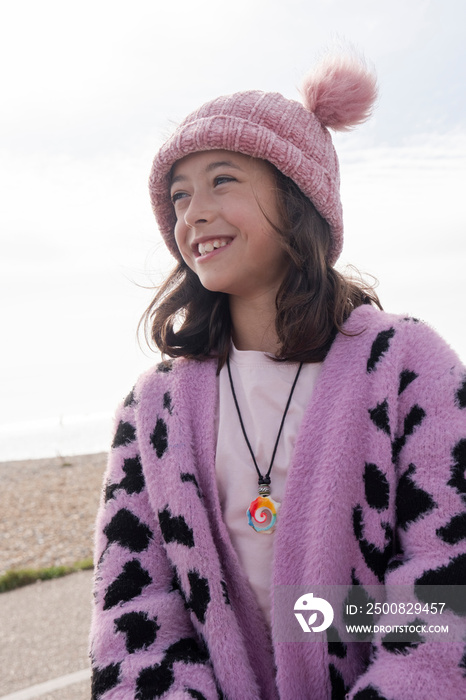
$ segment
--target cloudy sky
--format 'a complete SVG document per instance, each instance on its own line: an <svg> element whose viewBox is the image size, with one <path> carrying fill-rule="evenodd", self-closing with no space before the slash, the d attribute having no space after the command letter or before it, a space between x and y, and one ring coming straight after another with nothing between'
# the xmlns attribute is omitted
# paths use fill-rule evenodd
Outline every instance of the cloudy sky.
<svg viewBox="0 0 466 700"><path fill-rule="evenodd" d="M1 3L0 42L1 75L0 144L1 237L0 276L3 326L0 380L3 397L0 418L0 459L61 452L106 449L110 416L139 373L155 361L152 354L139 348L135 331L140 315L151 299L150 288L172 264L159 241L146 190L152 156L176 123L192 109L218 95L246 89L272 90L298 100L297 86L320 52L331 43L349 41L377 68L381 93L374 119L356 131L334 137L341 160L346 238L341 264L351 263L380 279L379 292L386 310L419 316L435 326L466 362L465 289L466 234L465 192L466 176L465 3L461 0L351 0L241 0L223 4L209 0L166 2L155 0L83 0L79 2L19 0ZM48 432L52 423L62 431L73 425L75 443L54 443Z"/></svg>

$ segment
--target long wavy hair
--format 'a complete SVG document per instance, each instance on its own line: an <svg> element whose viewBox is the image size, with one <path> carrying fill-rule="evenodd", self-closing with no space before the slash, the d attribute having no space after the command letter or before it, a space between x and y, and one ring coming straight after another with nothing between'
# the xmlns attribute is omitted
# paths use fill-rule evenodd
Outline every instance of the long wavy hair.
<svg viewBox="0 0 466 700"><path fill-rule="evenodd" d="M278 226L268 221L278 235L289 262L288 271L277 293L275 325L280 347L275 359L299 362L318 362L324 359L337 333L344 332L342 326L354 308L364 304L372 304L382 309L373 285L366 283L360 276L350 277L342 274L327 263L327 255L331 240L329 225L292 180L270 165L275 173L278 206L282 224ZM209 291L203 287L195 273L181 260L159 288L139 322L144 329L147 342L159 349L164 356L175 357L181 356L199 360L218 357L218 372L225 362L229 352L232 328L227 294Z"/></svg>

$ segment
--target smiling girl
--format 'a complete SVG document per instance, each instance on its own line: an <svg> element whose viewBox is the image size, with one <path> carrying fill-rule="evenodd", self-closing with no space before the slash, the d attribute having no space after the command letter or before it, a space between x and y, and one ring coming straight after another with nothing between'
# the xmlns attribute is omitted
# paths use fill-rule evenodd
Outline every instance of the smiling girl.
<svg viewBox="0 0 466 700"><path fill-rule="evenodd" d="M442 644L419 634L406 639L383 633L361 640L347 641L339 609L317 642L304 633L294 642L282 625L297 625L292 604L319 590L345 586L370 603L369 591L399 586L422 599L422 584L463 584L466 579L466 373L455 354L430 328L414 319L384 314L373 290L340 274L334 267L344 242L338 164L328 128L345 130L367 119L376 96L375 78L357 58L340 56L327 58L305 81L302 104L277 95L253 91L217 98L187 117L155 156L150 179L150 195L160 231L177 264L144 314L152 342L168 358L141 377L119 410L97 526L95 604L92 632L93 698L273 700L423 700L427 697L455 700L465 694L466 654L461 636ZM444 618L453 625L466 610L452 595ZM402 623L426 622L411 614Z"/></svg>

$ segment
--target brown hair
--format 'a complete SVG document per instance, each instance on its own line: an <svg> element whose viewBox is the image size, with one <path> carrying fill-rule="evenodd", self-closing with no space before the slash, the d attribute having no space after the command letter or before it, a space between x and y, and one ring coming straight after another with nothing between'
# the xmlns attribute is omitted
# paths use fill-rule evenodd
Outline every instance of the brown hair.
<svg viewBox="0 0 466 700"><path fill-rule="evenodd" d="M276 299L276 330L280 344L279 360L318 362L324 359L337 332L343 332L342 326L354 308L370 303L382 308L373 286L365 283L360 276L356 279L343 275L328 264L327 257L331 242L329 226L293 181L271 165L275 172L279 210L283 224L279 227L269 222L279 236L285 253L290 261L289 269L278 291ZM180 261L156 294L140 321L144 326L147 341L154 344L163 354L172 357L182 356L202 360L215 355L218 359L218 370L225 362L229 351L231 335L231 322L227 294L209 291L203 287L197 276L184 261Z"/></svg>

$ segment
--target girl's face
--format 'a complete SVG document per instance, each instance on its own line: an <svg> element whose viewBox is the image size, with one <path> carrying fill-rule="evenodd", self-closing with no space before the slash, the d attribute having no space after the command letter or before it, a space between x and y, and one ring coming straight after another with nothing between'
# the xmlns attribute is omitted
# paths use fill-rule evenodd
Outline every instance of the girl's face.
<svg viewBox="0 0 466 700"><path fill-rule="evenodd" d="M274 299L288 267L287 259L279 241L278 235L271 225L280 226L274 171L267 162L234 152L219 150L192 153L176 163L172 172L171 195L177 219L175 227L175 240L185 262L198 276L203 286L210 290L250 299L272 293Z"/></svg>

